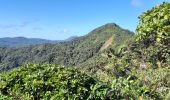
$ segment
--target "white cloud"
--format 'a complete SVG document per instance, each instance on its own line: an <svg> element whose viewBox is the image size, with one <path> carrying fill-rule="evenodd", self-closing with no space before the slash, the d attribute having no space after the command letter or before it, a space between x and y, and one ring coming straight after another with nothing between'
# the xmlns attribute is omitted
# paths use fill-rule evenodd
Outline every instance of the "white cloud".
<svg viewBox="0 0 170 100"><path fill-rule="evenodd" d="M66 28L62 29L56 32L62 34L64 33L64 34L69 32L70 31Z"/></svg>
<svg viewBox="0 0 170 100"><path fill-rule="evenodd" d="M131 0L131 5L135 7L140 7L142 4L142 0Z"/></svg>
<svg viewBox="0 0 170 100"><path fill-rule="evenodd" d="M65 28L64 30L63 28L63 33L67 33L68 31L69 30Z"/></svg>

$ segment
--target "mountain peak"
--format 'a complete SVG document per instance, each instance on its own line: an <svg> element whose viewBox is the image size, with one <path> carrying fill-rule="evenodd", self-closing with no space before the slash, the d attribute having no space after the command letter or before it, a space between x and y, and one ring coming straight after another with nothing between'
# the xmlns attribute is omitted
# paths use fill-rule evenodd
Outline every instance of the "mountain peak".
<svg viewBox="0 0 170 100"><path fill-rule="evenodd" d="M100 35L106 34L104 35L109 34L113 34L111 35L116 34L121 34L123 30L124 31L129 31L122 28L118 25L114 23L108 23L106 24L101 26L91 31L89 34L99 34L97 35L102 34ZM131 31L130 33L132 33Z"/></svg>
<svg viewBox="0 0 170 100"><path fill-rule="evenodd" d="M118 25L115 23L108 23L104 25L99 27L99 28L96 29L107 29L120 28L119 25Z"/></svg>
<svg viewBox="0 0 170 100"><path fill-rule="evenodd" d="M108 23L102 26L107 27L118 27L120 26L115 23Z"/></svg>

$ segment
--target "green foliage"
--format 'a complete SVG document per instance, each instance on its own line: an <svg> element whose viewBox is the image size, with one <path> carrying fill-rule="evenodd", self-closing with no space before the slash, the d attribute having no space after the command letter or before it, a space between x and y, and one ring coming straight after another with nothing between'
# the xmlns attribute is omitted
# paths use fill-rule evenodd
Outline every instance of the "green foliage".
<svg viewBox="0 0 170 100"><path fill-rule="evenodd" d="M44 65L36 64L30 64L22 66L18 69L15 69L8 72L4 72L0 74L0 98L5 99L57 99L64 100L68 99L75 100L102 100L109 99L107 100L120 99L138 99L139 97L144 98L148 98L152 99L156 98L160 98L159 96L154 93L156 92L151 92L145 87L140 85L137 81L133 80L130 79L130 77L126 79L125 78L121 78L115 79L110 84L103 83L73 68L67 68L62 66L56 65L42 64Z"/></svg>
<svg viewBox="0 0 170 100"><path fill-rule="evenodd" d="M153 94L157 92L152 93L151 95L151 93L148 89L147 87L141 86L140 85L137 81L131 80L129 79L130 77L126 79L121 77L122 78L114 79L112 82L110 86L109 86L105 84L97 84L93 86L92 85L92 90L90 95L88 99L97 100L125 100L123 99L130 100L135 100L140 98L145 99L161 99L161 97L155 94Z"/></svg>
<svg viewBox="0 0 170 100"><path fill-rule="evenodd" d="M138 34L136 37L136 39L139 44L137 47L137 48L141 48L140 51L147 60L155 66L157 66L154 68L164 67L168 67L170 63L169 64L170 60L170 39L170 3L168 2L163 2L165 3L156 6L152 8L152 9L145 12L139 17L140 20L139 25L138 25L136 30Z"/></svg>
<svg viewBox="0 0 170 100"><path fill-rule="evenodd" d="M144 87L139 85L136 81L128 79L121 78L115 79L113 81L110 85L108 84L103 83L81 72L74 68L67 68L59 65L55 65L43 64L44 65L36 64L30 64L22 66L18 69L15 69L8 72L4 72L0 74L0 98L5 99L31 99L35 100L44 99L50 99L55 100L53 99L62 100L95 100L102 100L109 99L107 100L120 99L136 99L142 96L142 97L147 96L147 98L154 98L156 97L152 97L147 93L151 93Z"/></svg>
<svg viewBox="0 0 170 100"><path fill-rule="evenodd" d="M54 65L50 65L46 64L42 65L31 64L29 65L25 65L18 69L11 70L10 72L5 72L0 74L0 91L2 95L15 98L16 99L22 98L23 99L27 97L35 100L36 99L44 98L49 99L61 99L59 100L66 99L85 99L90 95L89 93L91 85L94 85L96 82L93 78L76 70L77 69L67 68L62 67L64 66Z"/></svg>
<svg viewBox="0 0 170 100"><path fill-rule="evenodd" d="M169 92L166 97L165 100L169 100L170 98L170 89Z"/></svg>
<svg viewBox="0 0 170 100"><path fill-rule="evenodd" d="M155 43L161 44L164 45L168 45L170 41L170 12L169 14L170 10L170 3L166 2L162 3L164 4L158 5L150 10L149 10L146 12L145 12L139 17L140 19L139 25L137 27L138 36L137 40L140 41L144 41L148 43L148 44Z"/></svg>
<svg viewBox="0 0 170 100"><path fill-rule="evenodd" d="M139 72L135 71L135 75L134 73L132 74L137 76L135 77L138 77L138 80L143 86L147 86L148 87L150 91L159 93L160 96L165 97L167 96L165 95L167 95L170 88L170 69L167 68L157 69L154 70L150 68L147 69Z"/></svg>

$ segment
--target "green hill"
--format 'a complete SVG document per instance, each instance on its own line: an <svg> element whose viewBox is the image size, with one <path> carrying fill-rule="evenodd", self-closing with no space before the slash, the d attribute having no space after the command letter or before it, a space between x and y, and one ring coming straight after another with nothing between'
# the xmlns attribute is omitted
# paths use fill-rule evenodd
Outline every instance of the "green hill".
<svg viewBox="0 0 170 100"><path fill-rule="evenodd" d="M94 30L88 34L84 36L75 39L75 40L67 42L54 44L45 44L32 46L20 48L0 48L0 70L7 70L12 68L17 67L23 64L30 63L41 63L58 64L62 64L66 66L76 66L80 65L85 62L90 58L92 58L99 53L101 48L105 42L106 41L111 37L113 37L113 41L110 42L112 42L114 47L116 48L124 42L122 41L124 41L133 36L133 33L127 30L121 29L118 25L111 23L102 26Z"/></svg>

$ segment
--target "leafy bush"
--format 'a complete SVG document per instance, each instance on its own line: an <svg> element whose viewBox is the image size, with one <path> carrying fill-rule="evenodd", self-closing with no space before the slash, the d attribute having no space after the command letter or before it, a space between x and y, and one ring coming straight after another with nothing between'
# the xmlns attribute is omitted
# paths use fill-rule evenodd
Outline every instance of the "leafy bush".
<svg viewBox="0 0 170 100"><path fill-rule="evenodd" d="M152 8L152 9L145 12L139 17L140 20L136 30L138 34L136 40L140 43L141 47L145 49L145 51L143 50L144 54L146 52L145 56L149 58L149 62L153 63L155 67L156 66L159 67L168 66L170 59L170 22L170 3L168 2L163 2L165 3L156 6Z"/></svg>
<svg viewBox="0 0 170 100"><path fill-rule="evenodd" d="M15 98L15 99L19 99L30 98L35 100L38 99L42 98L51 99L49 98L61 100L62 99L85 99L90 95L89 93L91 85L93 85L97 82L91 77L85 74L81 73L75 69L69 68L65 68L61 66L57 65L50 65L46 64L42 65L31 64L29 65L25 65L18 69L15 69L9 72L5 72L1 74L0 75L0 91L2 95Z"/></svg>
<svg viewBox="0 0 170 100"><path fill-rule="evenodd" d="M139 17L140 19L139 25L137 26L138 38L136 39L141 40L143 41L144 40L149 43L154 43L152 42L165 45L169 44L170 40L170 12L169 14L170 10L170 3L168 2L164 2L163 4L159 5L158 5L150 10L149 10L145 12Z"/></svg>
<svg viewBox="0 0 170 100"><path fill-rule="evenodd" d="M165 97L167 95L170 88L170 69L166 68L158 69L154 69L154 70L151 68L149 68L145 70L137 73L135 74L138 79L141 85L142 84L144 86L148 87L149 90L154 92L155 90L158 94L159 93L160 96Z"/></svg>
<svg viewBox="0 0 170 100"><path fill-rule="evenodd" d="M115 79L112 81L111 85L102 84L100 83L93 86L92 85L92 90L90 95L88 99L97 100L125 100L123 99L127 100L131 100L144 99L159 99L159 100L163 98L158 94L155 92L151 93L148 88L140 85L137 81L131 80L130 81L130 77L126 79L125 78L121 78Z"/></svg>
<svg viewBox="0 0 170 100"><path fill-rule="evenodd" d="M105 83L103 83L73 68L67 68L59 65L55 65L43 64L44 65L36 64L29 64L21 67L22 68L12 70L8 72L4 72L0 74L0 98L5 99L31 99L36 100L43 99L47 99L68 100L66 99L73 100L102 100L109 99L107 100L118 99L136 99L140 97L140 96L150 98L149 92L146 87L141 86L136 81L128 79L122 78L115 79L110 85Z"/></svg>

